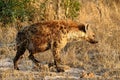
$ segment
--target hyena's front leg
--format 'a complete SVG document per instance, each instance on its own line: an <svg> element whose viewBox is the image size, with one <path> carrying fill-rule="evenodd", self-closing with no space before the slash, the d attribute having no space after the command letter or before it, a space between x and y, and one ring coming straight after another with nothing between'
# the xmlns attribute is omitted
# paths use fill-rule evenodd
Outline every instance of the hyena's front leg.
<svg viewBox="0 0 120 80"><path fill-rule="evenodd" d="M63 72L65 70L59 67L60 65L64 65L63 64L61 60L60 53L61 50L58 46L60 45L56 43L54 43L53 48L52 50L54 59L54 63L58 72Z"/></svg>
<svg viewBox="0 0 120 80"><path fill-rule="evenodd" d="M59 67L59 66L63 65L60 57L60 50L56 49L54 49L53 52L54 59L54 63L58 72L63 72L65 70Z"/></svg>

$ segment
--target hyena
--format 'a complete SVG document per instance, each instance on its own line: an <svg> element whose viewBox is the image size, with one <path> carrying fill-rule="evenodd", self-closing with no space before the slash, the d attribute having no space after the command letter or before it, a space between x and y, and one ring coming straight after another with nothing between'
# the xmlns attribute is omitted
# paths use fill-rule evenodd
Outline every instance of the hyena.
<svg viewBox="0 0 120 80"><path fill-rule="evenodd" d="M14 63L14 69L15 69L19 70L18 65L18 61L22 55L23 55L27 48L28 52L29 50L30 55L28 56L37 66L39 62L39 61L34 58L34 54L39 52L43 52L49 49L51 49L54 59L54 64L56 67L57 72L64 71L58 67L58 66L62 64L60 56L60 53L61 49L65 47L68 42L77 41L85 40L93 44L98 42L95 40L95 36L93 32L89 33L87 33L88 28L88 24L86 27L85 25L81 23L77 23L72 21L61 21L57 20L55 21L45 21L33 24L29 26L25 27L21 30L18 33L16 38L17 52L15 57L13 61Z"/></svg>

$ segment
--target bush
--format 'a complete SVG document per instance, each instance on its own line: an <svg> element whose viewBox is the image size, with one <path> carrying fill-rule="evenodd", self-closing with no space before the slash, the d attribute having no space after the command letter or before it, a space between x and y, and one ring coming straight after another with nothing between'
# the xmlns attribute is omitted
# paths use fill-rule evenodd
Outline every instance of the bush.
<svg viewBox="0 0 120 80"><path fill-rule="evenodd" d="M30 5L29 5L31 1L32 0L0 0L0 16L1 14L0 18L0 22L4 23L8 23L17 21L18 20L23 21L29 18L30 14L31 16L33 11L34 11L33 7L32 9Z"/></svg>

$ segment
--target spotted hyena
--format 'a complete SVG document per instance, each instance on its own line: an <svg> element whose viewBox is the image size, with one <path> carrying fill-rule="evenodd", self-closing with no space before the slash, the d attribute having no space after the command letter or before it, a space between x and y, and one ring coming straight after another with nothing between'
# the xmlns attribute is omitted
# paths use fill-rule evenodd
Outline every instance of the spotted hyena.
<svg viewBox="0 0 120 80"><path fill-rule="evenodd" d="M54 59L54 63L58 72L63 70L61 69L57 66L63 64L61 63L60 52L62 48L64 48L67 43L73 41L78 41L85 40L91 43L97 43L97 42L94 38L94 33L87 33L88 27L83 24L80 23L79 25L78 23L71 21L44 21L46 22L41 22L33 24L24 28L18 32L16 39L17 48L17 52L15 57L13 61L14 61L14 69L15 69L19 70L18 65L18 61L20 58L24 53L26 49L29 51L30 55L29 54L29 59L30 59L36 64L38 64L39 61L34 58L34 54L39 52L43 52L49 49L51 49L51 50L53 54Z"/></svg>

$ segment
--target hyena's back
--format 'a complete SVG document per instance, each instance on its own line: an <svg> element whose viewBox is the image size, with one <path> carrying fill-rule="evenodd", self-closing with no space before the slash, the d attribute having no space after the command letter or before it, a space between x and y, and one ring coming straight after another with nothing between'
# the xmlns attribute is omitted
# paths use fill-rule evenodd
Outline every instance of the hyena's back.
<svg viewBox="0 0 120 80"><path fill-rule="evenodd" d="M67 31L68 32L70 28L70 24L71 26L75 26L78 24L73 23L69 23L62 21L49 21L45 22L42 22L34 24L30 26L24 28L20 31L19 31L16 39L17 43L17 45L21 45L19 44L24 43L24 46L26 43L26 48L34 52L35 54L35 52L39 52L44 51L51 48L52 41L59 40L64 36L67 35Z"/></svg>

